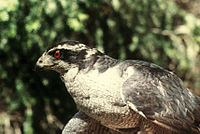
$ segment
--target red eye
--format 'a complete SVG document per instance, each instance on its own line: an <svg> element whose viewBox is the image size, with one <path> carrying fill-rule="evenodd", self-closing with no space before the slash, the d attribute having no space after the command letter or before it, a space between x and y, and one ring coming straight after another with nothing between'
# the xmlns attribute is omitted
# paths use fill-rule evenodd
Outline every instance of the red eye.
<svg viewBox="0 0 200 134"><path fill-rule="evenodd" d="M57 50L56 52L55 50L54 57L56 58L60 58L61 54L59 50Z"/></svg>

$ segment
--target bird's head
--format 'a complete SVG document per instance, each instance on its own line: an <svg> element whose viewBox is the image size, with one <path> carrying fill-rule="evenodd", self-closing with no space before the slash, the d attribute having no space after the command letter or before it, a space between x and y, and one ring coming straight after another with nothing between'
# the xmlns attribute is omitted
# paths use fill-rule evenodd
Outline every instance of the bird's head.
<svg viewBox="0 0 200 134"><path fill-rule="evenodd" d="M53 70L59 73L62 73L67 71L71 69L71 68L78 67L79 69L83 69L88 67L89 66L94 64L98 58L99 56L104 55L96 49L95 48L91 48L77 41L65 41L67 42L62 42L54 45L45 51L42 55L38 60L36 64L36 70Z"/></svg>

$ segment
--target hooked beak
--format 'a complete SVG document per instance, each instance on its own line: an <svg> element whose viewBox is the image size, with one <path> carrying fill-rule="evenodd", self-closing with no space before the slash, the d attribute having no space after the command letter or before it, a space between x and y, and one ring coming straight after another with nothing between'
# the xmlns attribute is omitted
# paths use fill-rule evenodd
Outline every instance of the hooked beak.
<svg viewBox="0 0 200 134"><path fill-rule="evenodd" d="M39 58L37 62L36 63L34 70L37 71L42 71L47 69L48 70L53 70L53 66L58 65L55 63L53 64L48 62L48 61L43 60L43 58Z"/></svg>
<svg viewBox="0 0 200 134"><path fill-rule="evenodd" d="M34 70L35 71L40 71L44 70L45 66L43 65L41 60L39 59L36 63Z"/></svg>
<svg viewBox="0 0 200 134"><path fill-rule="evenodd" d="M35 68L34 70L37 71L41 71L47 69L53 69L51 68L55 65L48 61L50 60L46 57L44 56L41 56L36 63Z"/></svg>
<svg viewBox="0 0 200 134"><path fill-rule="evenodd" d="M54 70L52 68L54 65L43 65L43 64L38 63L38 61L36 64L34 69L35 71L42 71L44 70L47 69L47 70ZM56 64L55 64L56 65Z"/></svg>
<svg viewBox="0 0 200 134"><path fill-rule="evenodd" d="M53 67L54 69L54 65L55 67L58 63L53 62L50 56L49 56L45 54L43 54L38 60L36 63L34 71L35 69L35 71L50 70L54 70Z"/></svg>

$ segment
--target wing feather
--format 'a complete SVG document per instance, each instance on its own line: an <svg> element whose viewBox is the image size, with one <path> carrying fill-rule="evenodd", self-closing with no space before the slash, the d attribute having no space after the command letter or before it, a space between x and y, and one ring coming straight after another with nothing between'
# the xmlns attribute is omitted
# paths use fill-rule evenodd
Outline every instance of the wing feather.
<svg viewBox="0 0 200 134"><path fill-rule="evenodd" d="M143 63L134 62L130 63L130 60L126 65L122 67L125 74L127 69L132 67L134 73L124 82L122 90L122 97L127 104L136 112L155 123L162 126L167 126L177 130L181 129L189 130L196 127L195 123L200 117L200 112L195 109L199 106L196 101L196 97L184 86L182 81L174 74L154 64L145 62ZM194 111L196 112L194 115Z"/></svg>

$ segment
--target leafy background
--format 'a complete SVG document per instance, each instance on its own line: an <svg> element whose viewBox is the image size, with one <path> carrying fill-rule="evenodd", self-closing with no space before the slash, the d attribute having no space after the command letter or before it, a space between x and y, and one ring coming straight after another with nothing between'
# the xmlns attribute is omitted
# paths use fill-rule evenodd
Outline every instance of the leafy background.
<svg viewBox="0 0 200 134"><path fill-rule="evenodd" d="M45 0L41 1L35 0L1 0L0 3L0 134L53 134L60 133L64 125L73 115L77 111L74 103L57 74L51 71L38 73L33 71L36 60L44 50L54 43L66 40L78 40L90 46L94 46L112 57L120 59L138 59L153 62L163 67L176 73L184 82L187 87L195 94L200 95L200 17L199 0L167 0L106 0L97 1L81 0Z"/></svg>

